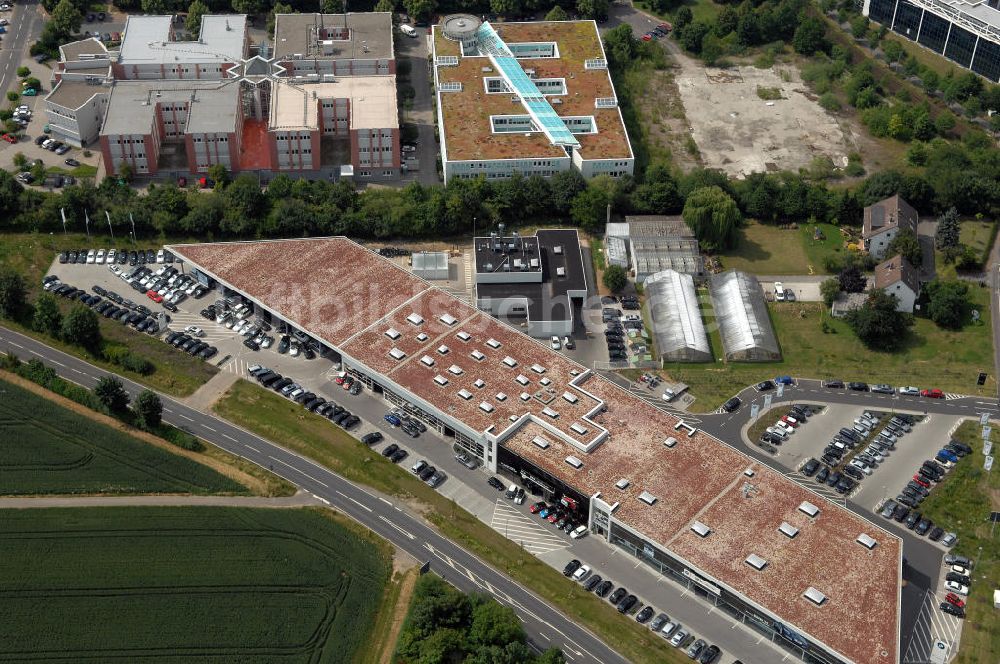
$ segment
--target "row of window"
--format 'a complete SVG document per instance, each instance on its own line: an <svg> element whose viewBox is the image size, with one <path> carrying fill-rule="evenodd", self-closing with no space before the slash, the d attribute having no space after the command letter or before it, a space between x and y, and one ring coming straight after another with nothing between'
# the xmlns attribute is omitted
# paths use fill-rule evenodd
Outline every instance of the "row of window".
<svg viewBox="0 0 1000 664"><path fill-rule="evenodd" d="M196 143L206 142L207 143L213 142L228 143L228 136L210 137L205 137L197 136L193 138L193 142Z"/></svg>
<svg viewBox="0 0 1000 664"><path fill-rule="evenodd" d="M372 177L372 172L368 170L359 170L359 176L365 178ZM381 172L383 177L393 177L396 173L392 170L385 170Z"/></svg>

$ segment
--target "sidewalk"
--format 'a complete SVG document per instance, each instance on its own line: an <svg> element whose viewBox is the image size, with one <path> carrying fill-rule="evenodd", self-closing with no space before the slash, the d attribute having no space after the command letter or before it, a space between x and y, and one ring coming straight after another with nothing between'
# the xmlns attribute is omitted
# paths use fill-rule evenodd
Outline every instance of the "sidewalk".
<svg viewBox="0 0 1000 664"><path fill-rule="evenodd" d="M226 371L221 371L200 387L191 395L183 399L186 404L193 408L207 412L211 411L213 404L241 377L237 374Z"/></svg>

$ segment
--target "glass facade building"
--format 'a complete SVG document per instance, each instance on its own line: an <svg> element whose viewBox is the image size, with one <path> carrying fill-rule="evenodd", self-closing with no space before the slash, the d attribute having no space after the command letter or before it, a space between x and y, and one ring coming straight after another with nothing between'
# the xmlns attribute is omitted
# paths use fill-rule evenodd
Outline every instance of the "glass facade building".
<svg viewBox="0 0 1000 664"><path fill-rule="evenodd" d="M888 27L897 34L913 41L994 82L1000 81L1000 11L986 3L967 4L962 2L948 3L938 0L865 0L862 10L870 19Z"/></svg>

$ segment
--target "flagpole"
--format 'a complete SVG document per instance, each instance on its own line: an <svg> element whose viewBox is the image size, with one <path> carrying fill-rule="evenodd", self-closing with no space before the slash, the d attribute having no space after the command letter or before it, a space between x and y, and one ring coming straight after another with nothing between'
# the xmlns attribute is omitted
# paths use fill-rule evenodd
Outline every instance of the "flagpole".
<svg viewBox="0 0 1000 664"><path fill-rule="evenodd" d="M109 230L111 235L112 243L114 240L114 235L109 212L106 209L106 217L108 222Z"/></svg>

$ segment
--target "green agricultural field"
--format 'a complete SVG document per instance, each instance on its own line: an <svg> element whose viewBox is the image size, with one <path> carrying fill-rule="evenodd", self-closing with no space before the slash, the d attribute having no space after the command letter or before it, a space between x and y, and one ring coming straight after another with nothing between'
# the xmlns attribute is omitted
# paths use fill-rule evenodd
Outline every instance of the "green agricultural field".
<svg viewBox="0 0 1000 664"><path fill-rule="evenodd" d="M973 306L981 312L982 320L979 324L968 323L961 331L944 330L928 319L917 319L902 350L896 353L876 352L863 346L845 321L832 318L821 303L769 303L771 318L783 355L783 361L768 363L667 364L665 371L672 379L686 383L696 399L692 410L709 413L744 386L783 374L820 379L833 378L925 387L936 387L948 392L985 395L995 394L996 386L993 368L990 312L987 290L970 283L970 298ZM707 322L716 357L722 357L722 351L712 319ZM990 375L985 386L976 386L977 373L986 370ZM828 333L822 331L822 321L828 324Z"/></svg>
<svg viewBox="0 0 1000 664"><path fill-rule="evenodd" d="M0 493L11 495L55 494L222 493L248 494L246 487L197 462L161 449L72 411L9 382L0 381L0 475L3 479Z"/></svg>
<svg viewBox="0 0 1000 664"><path fill-rule="evenodd" d="M359 535L357 530L318 510L203 507L126 507L112 508L0 510L0 577L5 615L0 628L0 659L78 662L140 661L217 663L244 662L295 663L354 663L364 655L391 567L391 553L385 545Z"/></svg>

